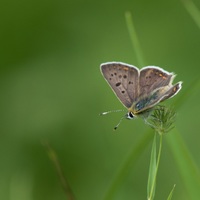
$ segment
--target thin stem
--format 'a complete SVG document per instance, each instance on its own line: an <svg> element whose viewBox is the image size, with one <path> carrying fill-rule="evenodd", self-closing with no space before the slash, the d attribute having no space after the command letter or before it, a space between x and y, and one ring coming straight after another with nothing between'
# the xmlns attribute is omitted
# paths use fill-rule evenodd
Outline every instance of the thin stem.
<svg viewBox="0 0 200 200"><path fill-rule="evenodd" d="M75 197L71 189L65 176L64 175L64 174L59 161L55 152L48 142L44 142L46 143L43 143L47 150L49 156L51 160L55 167L57 173L59 177L64 191L68 200L75 200Z"/></svg>
<svg viewBox="0 0 200 200"><path fill-rule="evenodd" d="M133 47L134 50L136 54L137 61L139 66L141 67L145 66L145 64L143 55L141 47L137 35L133 22L131 14L128 10L125 14L125 16L126 22L130 37Z"/></svg>
<svg viewBox="0 0 200 200"><path fill-rule="evenodd" d="M148 199L148 200L152 200L153 198L153 192L156 185L156 179L159 165L160 161L162 146L162 133L159 133L160 137L160 141L158 154L156 168L156 172L154 177L153 182L150 193L150 195ZM156 132L155 134L157 134Z"/></svg>
<svg viewBox="0 0 200 200"><path fill-rule="evenodd" d="M114 199L114 196L118 190L120 185L123 181L129 172L130 172L134 165L140 157L143 152L150 142L152 138L153 135L151 131L147 131L149 132L145 133L141 140L138 142L136 146L134 146L130 153L122 164L118 171L116 173L112 180L110 185L105 195L104 200L109 200Z"/></svg>

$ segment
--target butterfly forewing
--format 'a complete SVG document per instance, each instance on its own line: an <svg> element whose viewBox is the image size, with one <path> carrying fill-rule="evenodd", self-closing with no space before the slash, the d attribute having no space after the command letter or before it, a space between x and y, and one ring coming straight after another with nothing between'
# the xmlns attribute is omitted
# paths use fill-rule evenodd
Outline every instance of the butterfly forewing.
<svg viewBox="0 0 200 200"><path fill-rule="evenodd" d="M146 67L141 70L140 73L139 88L140 92L139 96L141 96L145 94L148 95L154 90L167 85L171 84L172 81L174 77L173 73L170 73L163 70L157 67L149 66L150 67Z"/></svg>
<svg viewBox="0 0 200 200"><path fill-rule="evenodd" d="M122 104L128 108L129 108L136 99L138 96L138 90L139 76L139 72L137 68L123 63L111 62L113 63L105 63L101 65L101 70L103 75L117 96L122 103Z"/></svg>

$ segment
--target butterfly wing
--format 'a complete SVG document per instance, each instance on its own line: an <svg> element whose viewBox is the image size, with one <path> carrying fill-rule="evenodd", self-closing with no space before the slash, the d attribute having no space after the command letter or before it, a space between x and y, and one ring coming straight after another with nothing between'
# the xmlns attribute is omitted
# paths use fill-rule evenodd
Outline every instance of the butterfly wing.
<svg viewBox="0 0 200 200"><path fill-rule="evenodd" d="M116 95L125 107L129 108L132 104L137 99L139 90L138 88L139 78L139 71L136 67L123 63L115 62L111 62L109 63L105 63L101 65L101 71L104 77Z"/></svg>
<svg viewBox="0 0 200 200"><path fill-rule="evenodd" d="M170 88L164 95L164 96L161 101L163 101L167 99L171 98L177 94L180 90L182 87L182 82L179 82L177 83Z"/></svg>
<svg viewBox="0 0 200 200"><path fill-rule="evenodd" d="M139 96L147 96L153 91L158 88L166 86L171 84L175 76L173 73L170 73L158 67L153 66L149 66L141 69L140 73L139 88L140 93Z"/></svg>
<svg viewBox="0 0 200 200"><path fill-rule="evenodd" d="M157 89L156 89L149 94L151 95L145 96L138 101L134 106L135 113L137 114L144 112L144 111L149 109L153 107L159 103L167 99L172 97L178 93L180 91L182 82L179 82L174 85L170 85L161 87Z"/></svg>
<svg viewBox="0 0 200 200"><path fill-rule="evenodd" d="M140 113L153 107L160 102L172 97L181 89L181 82L178 83L172 86L172 82L175 76L173 73L170 73L158 67L151 66L143 68L140 72L139 85L139 99L135 104L133 107L134 112L136 113Z"/></svg>

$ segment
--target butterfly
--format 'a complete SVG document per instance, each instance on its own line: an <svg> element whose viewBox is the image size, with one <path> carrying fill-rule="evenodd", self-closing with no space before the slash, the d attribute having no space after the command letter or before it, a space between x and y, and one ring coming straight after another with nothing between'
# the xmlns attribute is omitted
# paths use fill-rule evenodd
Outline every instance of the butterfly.
<svg viewBox="0 0 200 200"><path fill-rule="evenodd" d="M132 119L139 115L144 114L151 110L155 106L161 102L170 98L176 95L180 90L182 86L182 82L181 81L173 85L172 84L175 77L175 74L166 71L159 67L153 66L148 66L141 69L140 70L136 67L132 65L120 62L109 62L101 64L100 69L103 76L116 95L123 105L127 108L128 112L126 115L126 119Z"/></svg>

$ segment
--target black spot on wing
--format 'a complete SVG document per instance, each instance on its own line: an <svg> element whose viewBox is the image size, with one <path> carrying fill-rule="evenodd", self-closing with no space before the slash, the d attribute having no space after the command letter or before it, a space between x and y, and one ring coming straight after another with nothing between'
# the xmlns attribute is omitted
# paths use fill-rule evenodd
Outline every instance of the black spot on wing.
<svg viewBox="0 0 200 200"><path fill-rule="evenodd" d="M126 79L127 77L127 75L124 75L123 78Z"/></svg>
<svg viewBox="0 0 200 200"><path fill-rule="evenodd" d="M119 82L115 84L117 87L121 85L121 82Z"/></svg>

